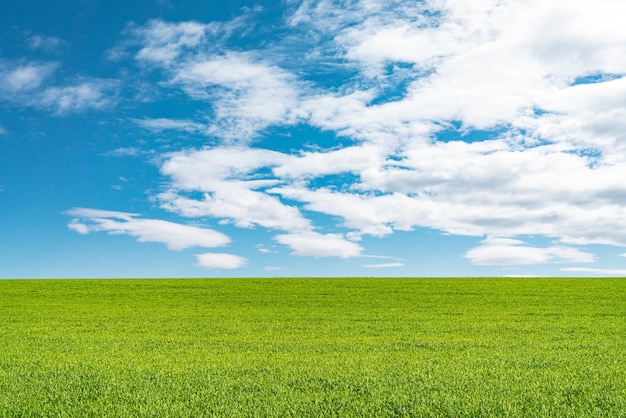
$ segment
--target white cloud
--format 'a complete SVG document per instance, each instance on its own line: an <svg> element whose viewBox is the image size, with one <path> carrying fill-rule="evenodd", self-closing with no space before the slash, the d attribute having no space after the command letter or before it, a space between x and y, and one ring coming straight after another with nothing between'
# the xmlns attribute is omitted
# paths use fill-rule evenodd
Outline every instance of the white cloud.
<svg viewBox="0 0 626 418"><path fill-rule="evenodd" d="M206 126L190 120L179 120L164 118L147 118L143 119L135 119L134 122L141 127L151 131L160 132L166 130L179 130L192 133L195 132L201 132L206 131Z"/></svg>
<svg viewBox="0 0 626 418"><path fill-rule="evenodd" d="M142 155L142 154L149 153L148 151L144 151L137 147L121 147L104 153L105 156L116 157L134 157Z"/></svg>
<svg viewBox="0 0 626 418"><path fill-rule="evenodd" d="M562 246L555 246L544 248L527 246L524 242L516 239L492 237L484 240L481 245L466 252L465 257L470 259L473 264L482 265L518 265L551 263L565 263L582 262L586 263L593 262L595 258L593 254L579 250L575 248Z"/></svg>
<svg viewBox="0 0 626 418"><path fill-rule="evenodd" d="M68 215L75 218L67 225L70 229L82 234L104 231L110 234L123 234L136 237L138 242L157 242L164 243L169 249L180 250L191 247L217 247L225 245L230 242L230 238L215 230L186 225L155 219L138 219L138 214L83 208L76 208L66 211Z"/></svg>
<svg viewBox="0 0 626 418"><path fill-rule="evenodd" d="M48 53L52 53L57 52L67 44L64 41L56 37L47 36L41 35L35 35L27 39L27 44L30 49L36 50L40 50Z"/></svg>
<svg viewBox="0 0 626 418"><path fill-rule="evenodd" d="M386 150L378 145L365 145L348 147L336 150L321 152L303 152L298 155L290 155L279 159L277 166L273 168L273 172L277 177L296 178L303 177L308 178L350 172L359 173L370 167L382 165L385 158Z"/></svg>
<svg viewBox="0 0 626 418"><path fill-rule="evenodd" d="M580 273L588 273L593 275L612 276L626 276L626 269L613 269L591 268L585 268L573 267L571 268L565 268L559 269L562 271Z"/></svg>
<svg viewBox="0 0 626 418"><path fill-rule="evenodd" d="M266 271L271 272L276 271L280 271L285 269L284 267L276 266L267 266L263 268Z"/></svg>
<svg viewBox="0 0 626 418"><path fill-rule="evenodd" d="M3 65L0 61L0 92L7 94L17 94L30 92L40 87L46 79L52 75L57 66L55 63L31 63L19 65ZM9 96L5 96L4 100L15 100L17 97Z"/></svg>
<svg viewBox="0 0 626 418"><path fill-rule="evenodd" d="M406 215L419 217L419 212L410 211L413 205L416 211L419 205L413 203L410 198L402 195L365 196L361 194L337 192L327 189L310 190L305 187L277 187L269 190L289 199L305 202L305 208L310 211L323 213L342 218L343 222L342 226L359 230L361 233L376 236L383 236L393 233L392 224L396 224L396 228L406 230L411 228L411 223L406 224Z"/></svg>
<svg viewBox="0 0 626 418"><path fill-rule="evenodd" d="M168 65L172 64L185 50L199 46L206 40L207 31L211 29L211 25L206 25L196 22L169 23L158 20L151 20L146 26L140 27L132 27L128 30L136 40L134 41L141 45L141 49L136 53L136 59L143 61Z"/></svg>
<svg viewBox="0 0 626 418"><path fill-rule="evenodd" d="M232 141L247 141L256 135L258 131L277 123L284 123L291 119L290 110L297 107L297 90L294 76L280 67L264 60L264 54L230 51L221 45L236 31L241 32L250 31L253 26L248 19L259 10L246 10L243 15L226 22L214 22L207 24L192 22L171 23L158 20L149 21L145 26L132 26L126 32L130 37L126 43L108 52L112 59L122 59L130 47L139 46L134 58L139 62L164 69L170 78L164 86L180 88L194 100L209 102L212 113L212 124L203 132Z"/></svg>
<svg viewBox="0 0 626 418"><path fill-rule="evenodd" d="M224 253L205 253L196 255L198 266L210 269L234 269L244 267L247 263L247 259L236 255Z"/></svg>
<svg viewBox="0 0 626 418"><path fill-rule="evenodd" d="M191 97L201 100L212 100L216 122L209 130L210 133L231 140L246 140L254 136L256 132L272 124L280 124L288 121L289 111L297 106L297 91L294 86L293 77L287 72L276 66L255 59L251 54L239 53L227 53L229 54L205 57L199 56L193 62L187 63L178 68L172 82L180 85Z"/></svg>
<svg viewBox="0 0 626 418"><path fill-rule="evenodd" d="M402 267L405 265L402 263L381 263L377 264L366 264L362 265L363 267L370 268L387 268L398 267Z"/></svg>
<svg viewBox="0 0 626 418"><path fill-rule="evenodd" d="M184 57L195 54L200 50L205 52L211 50L220 50L223 41L229 38L236 31L242 29L249 30L251 25L247 20L249 14L254 14L255 10L248 10L244 14L225 22L213 22L206 24L195 21L173 23L160 20L151 20L144 26L130 25L125 32L130 37L127 42L108 51L109 58L116 60L124 57L130 47L139 47L134 58L143 63L168 67L177 65Z"/></svg>
<svg viewBox="0 0 626 418"><path fill-rule="evenodd" d="M623 253L619 255L622 257L626 257L626 253Z"/></svg>
<svg viewBox="0 0 626 418"><path fill-rule="evenodd" d="M79 112L89 109L100 109L112 105L115 98L115 92L118 84L114 81L93 79L95 80L83 81L76 84L62 87L50 87L42 91L35 106L48 108L60 115Z"/></svg>
<svg viewBox="0 0 626 418"><path fill-rule="evenodd" d="M104 210L87 208L74 208L64 212L68 215L77 218L111 218L129 221L136 217L140 216L140 214L115 211Z"/></svg>
<svg viewBox="0 0 626 418"><path fill-rule="evenodd" d="M269 248L268 248L261 244L257 244L256 247L259 252L266 254L272 253L275 251L273 251Z"/></svg>
<svg viewBox="0 0 626 418"><path fill-rule="evenodd" d="M0 124L0 135L4 135L7 134L7 130L3 127Z"/></svg>
<svg viewBox="0 0 626 418"><path fill-rule="evenodd" d="M267 228L285 230L301 230L310 228L310 222L304 218L296 207L285 205L277 198L258 191L250 190L250 185L243 182L230 181L224 181L219 186L215 186L213 192L204 194L202 200L182 196L170 193L163 193L159 195L163 208L180 214L184 216L195 217L209 216L231 220L238 227L249 228L258 225Z"/></svg>
<svg viewBox="0 0 626 418"><path fill-rule="evenodd" d="M6 63L0 62L0 100L8 101L19 105L49 110L58 115L80 112L89 109L100 109L112 105L115 101L119 85L119 81L94 78L77 78L64 85L56 85L52 77L56 72L58 64L53 62L41 63L35 62L21 63Z"/></svg>
<svg viewBox="0 0 626 418"><path fill-rule="evenodd" d="M293 250L292 255L299 256L328 257L337 257L346 258L359 256L364 248L347 240L340 234L322 234L312 231L302 231L304 232L277 235L275 239L280 243L288 246Z"/></svg>
<svg viewBox="0 0 626 418"><path fill-rule="evenodd" d="M225 180L231 181L238 180L254 180L258 171L267 167L275 166L287 158L284 154L274 151L244 147L218 147L207 149L185 151L169 154L161 167L161 172L172 178L176 187L180 189L187 190L213 191L215 187Z"/></svg>
<svg viewBox="0 0 626 418"><path fill-rule="evenodd" d="M310 221L304 218L297 208L283 204L278 198L257 190L273 185L277 181L270 179L257 179L257 171L267 166L285 159L284 155L277 152L238 147L239 148L218 148L172 154L164 163L161 168L162 173L171 177L174 181L173 188L159 195L163 208L191 217L211 216L230 220L238 226L248 228L258 225L263 227L288 231L310 229ZM204 191L202 199L186 197L181 191Z"/></svg>

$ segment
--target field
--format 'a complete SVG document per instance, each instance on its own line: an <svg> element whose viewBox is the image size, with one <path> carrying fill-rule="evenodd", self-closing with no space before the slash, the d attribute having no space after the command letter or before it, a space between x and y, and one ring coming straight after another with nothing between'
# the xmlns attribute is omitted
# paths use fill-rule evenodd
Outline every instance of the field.
<svg viewBox="0 0 626 418"><path fill-rule="evenodd" d="M284 417L355 416L479 417L496 416L553 417L626 417L626 279L611 279L166 279L156 280L0 280L0 417L81 416L137 417L268 416Z"/></svg>

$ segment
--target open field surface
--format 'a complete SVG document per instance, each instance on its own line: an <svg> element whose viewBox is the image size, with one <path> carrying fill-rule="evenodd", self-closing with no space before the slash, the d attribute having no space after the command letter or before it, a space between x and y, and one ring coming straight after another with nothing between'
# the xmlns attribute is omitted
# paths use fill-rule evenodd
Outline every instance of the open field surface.
<svg viewBox="0 0 626 418"><path fill-rule="evenodd" d="M626 417L626 279L228 279L180 280L0 280L0 417L57 416L163 417L240 416L377 416L474 417L489 416Z"/></svg>

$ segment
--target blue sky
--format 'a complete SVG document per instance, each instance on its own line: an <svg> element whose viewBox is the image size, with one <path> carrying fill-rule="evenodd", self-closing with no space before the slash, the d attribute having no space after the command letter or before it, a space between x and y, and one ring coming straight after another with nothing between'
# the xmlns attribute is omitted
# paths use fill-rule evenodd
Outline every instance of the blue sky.
<svg viewBox="0 0 626 418"><path fill-rule="evenodd" d="M626 276L626 31L626 5L622 0L572 1L312 0L202 2L198 1L5 0L0 18L0 277L428 276Z"/></svg>

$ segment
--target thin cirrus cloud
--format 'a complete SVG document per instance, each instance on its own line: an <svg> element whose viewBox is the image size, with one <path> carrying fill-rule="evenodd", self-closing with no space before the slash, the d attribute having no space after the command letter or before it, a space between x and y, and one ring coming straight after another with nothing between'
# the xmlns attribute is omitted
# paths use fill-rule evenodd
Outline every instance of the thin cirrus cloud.
<svg viewBox="0 0 626 418"><path fill-rule="evenodd" d="M0 87L1 99L20 105L49 111L58 116L81 112L91 109L102 109L113 105L119 88L119 81L95 78L78 78L64 85L60 85L53 80L59 66L57 62L31 62L24 64L8 63L0 64Z"/></svg>
<svg viewBox="0 0 626 418"><path fill-rule="evenodd" d="M40 35L34 35L27 39L27 44L30 49L43 51L47 53L56 53L61 51L67 44L61 39L56 37Z"/></svg>
<svg viewBox="0 0 626 418"><path fill-rule="evenodd" d="M17 94L34 90L41 86L44 82L47 79L53 74L57 67L57 63L46 63L33 62L26 64L22 64L0 63L0 90L6 93ZM10 96L6 96L5 99L10 99Z"/></svg>
<svg viewBox="0 0 626 418"><path fill-rule="evenodd" d="M80 81L76 84L64 86L55 86L47 88L38 95L38 102L35 106L49 109L58 115L63 115L80 112L90 109L101 109L112 106L115 101L115 92L118 87L118 82L113 80L92 79L94 80Z"/></svg>
<svg viewBox="0 0 626 418"><path fill-rule="evenodd" d="M145 118L143 119L134 119L133 122L145 129L156 132L160 132L170 130L178 130L190 133L206 131L206 127L202 124L189 120L182 120L163 118Z"/></svg>

